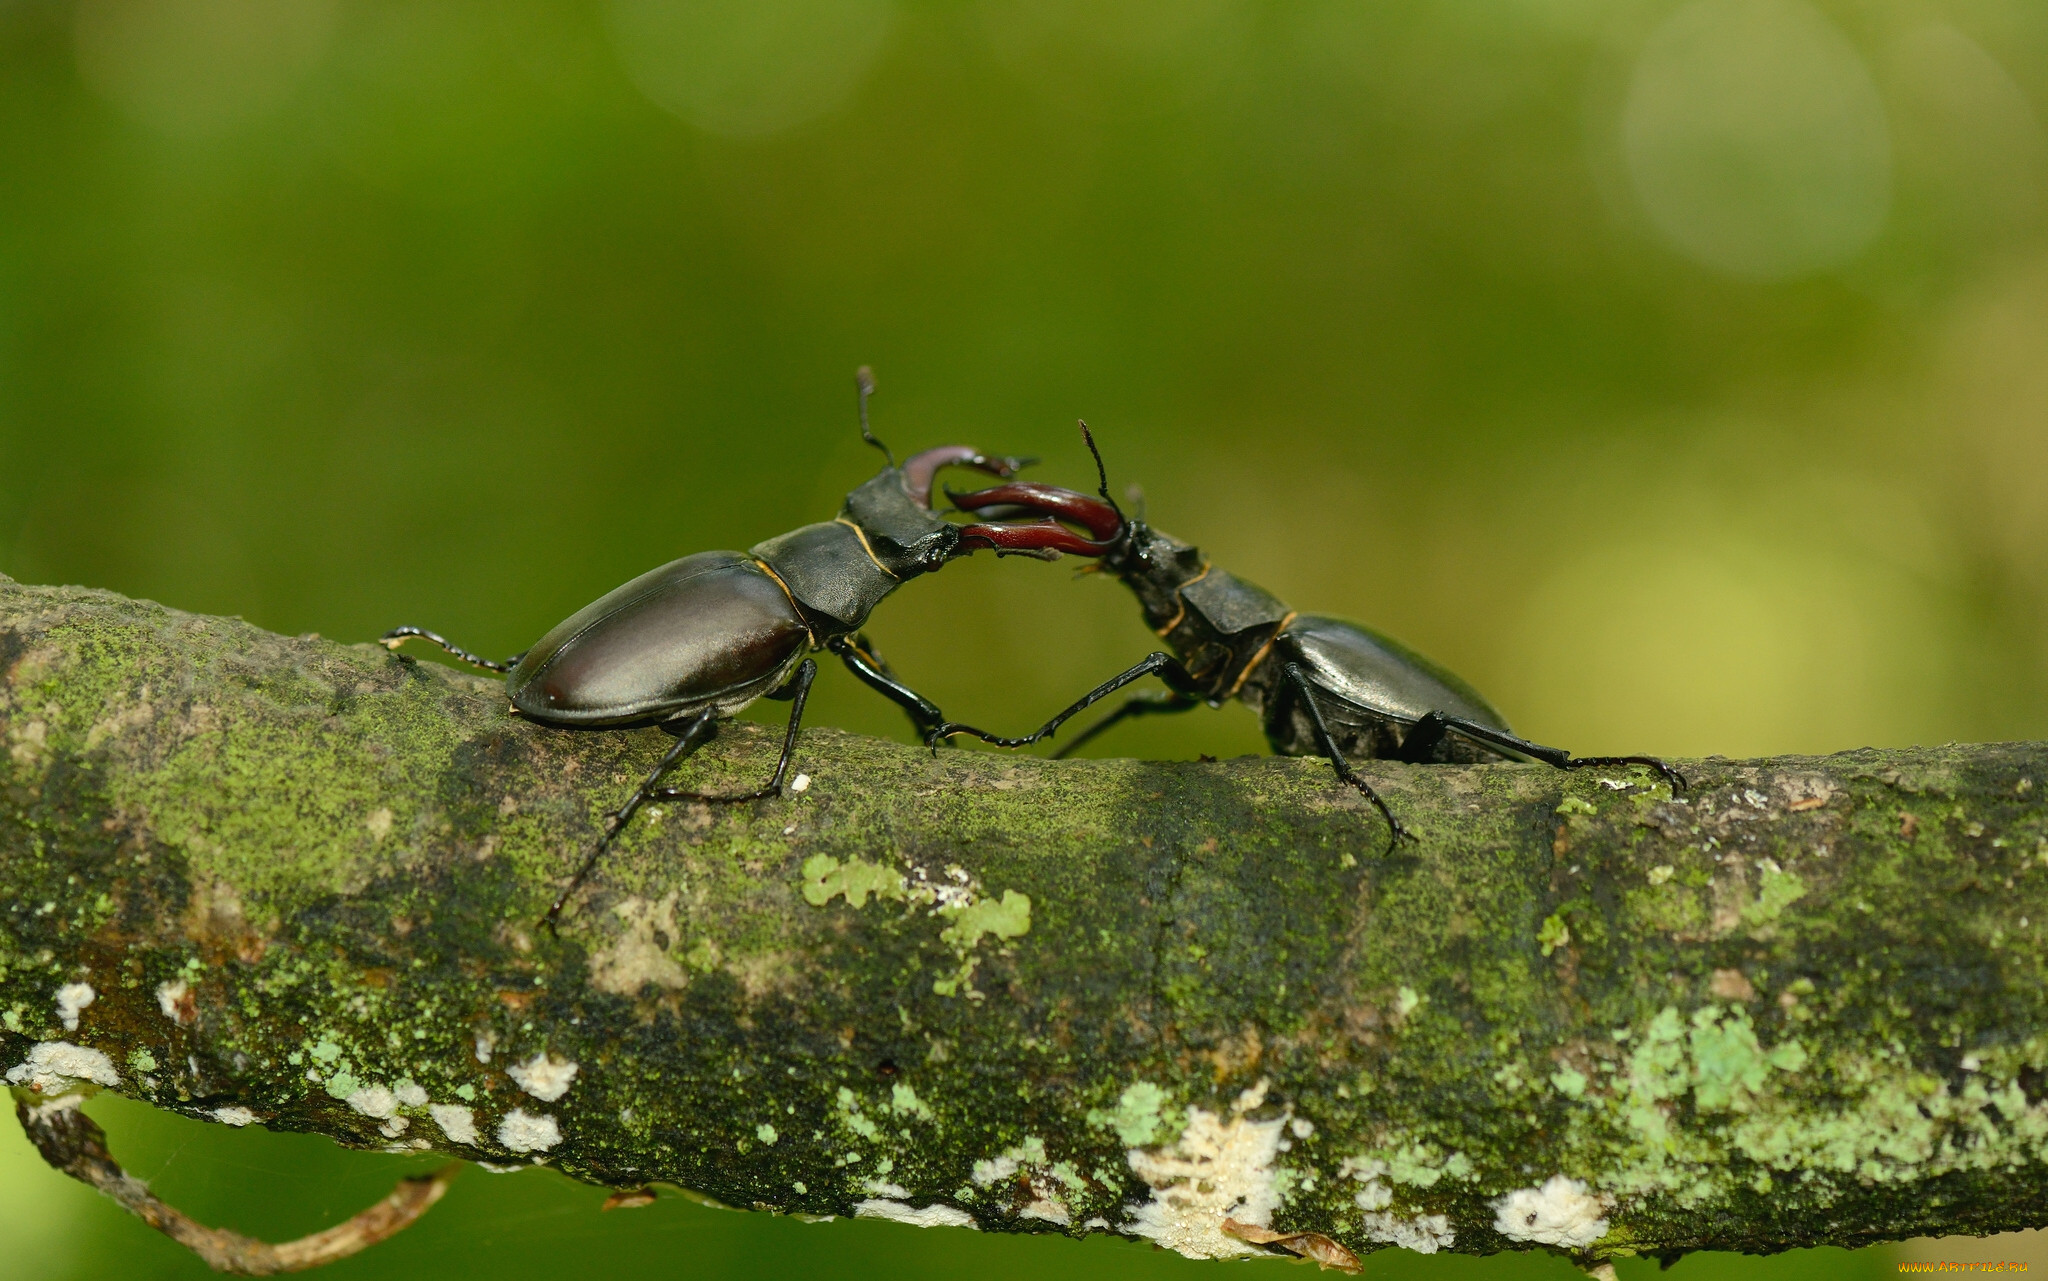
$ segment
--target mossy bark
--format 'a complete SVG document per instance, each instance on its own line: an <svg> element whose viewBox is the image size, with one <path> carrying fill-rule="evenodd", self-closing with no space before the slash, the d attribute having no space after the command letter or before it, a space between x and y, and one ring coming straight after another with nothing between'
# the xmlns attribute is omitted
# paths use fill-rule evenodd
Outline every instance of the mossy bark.
<svg viewBox="0 0 2048 1281"><path fill-rule="evenodd" d="M1226 1214L1276 1231L1322 1233L1363 1254L1392 1240L1478 1252L1553 1244L1591 1259L1704 1248L1758 1251L2048 1224L2048 952L2048 745L2017 744L1681 764L1693 786L1679 799L1645 772L1378 765L1367 772L1419 839L1391 855L1373 810L1313 760L1056 762L807 731L799 753L806 791L724 810L678 805L642 814L552 935L535 923L615 806L668 742L659 732L554 731L510 716L500 686L438 665L88 591L0 582L0 1071L58 1090L103 1055L120 1091L185 1114L318 1132L359 1147L416 1145L493 1163L539 1160L600 1185L674 1183L728 1203L820 1215L868 1212L1027 1231L1142 1228L1190 1254L1253 1248L1215 1231ZM777 734L737 724L678 772L685 786L738 788L767 774Z"/></svg>

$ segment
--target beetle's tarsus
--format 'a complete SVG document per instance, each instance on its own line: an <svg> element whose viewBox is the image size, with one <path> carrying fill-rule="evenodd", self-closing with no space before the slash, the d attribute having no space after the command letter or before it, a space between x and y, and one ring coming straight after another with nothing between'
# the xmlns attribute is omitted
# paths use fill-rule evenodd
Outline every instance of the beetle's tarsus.
<svg viewBox="0 0 2048 1281"><path fill-rule="evenodd" d="M1575 770L1580 768L1631 765L1641 766L1657 772L1671 787L1675 794L1683 793L1688 785L1683 775L1675 768L1657 758L1641 756L1609 756L1605 757L1574 757L1564 764L1564 768Z"/></svg>

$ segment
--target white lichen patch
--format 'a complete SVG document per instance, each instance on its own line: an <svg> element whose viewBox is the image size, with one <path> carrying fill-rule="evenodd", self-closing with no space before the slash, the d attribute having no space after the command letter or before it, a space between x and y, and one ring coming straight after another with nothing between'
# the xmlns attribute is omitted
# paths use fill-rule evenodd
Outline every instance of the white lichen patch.
<svg viewBox="0 0 2048 1281"><path fill-rule="evenodd" d="M1596 1242L1608 1232L1604 1201L1589 1192L1584 1182L1556 1173L1542 1187L1515 1190L1495 1202L1495 1230L1510 1239L1580 1249Z"/></svg>
<svg viewBox="0 0 2048 1281"><path fill-rule="evenodd" d="M403 1079L393 1087L394 1093L400 1104L410 1108L418 1108L426 1106L428 1102L428 1095L425 1089L409 1079Z"/></svg>
<svg viewBox="0 0 2048 1281"><path fill-rule="evenodd" d="M395 1139L409 1128L410 1119L403 1116L395 1116L384 1122L379 1131L384 1137Z"/></svg>
<svg viewBox="0 0 2048 1281"><path fill-rule="evenodd" d="M1351 1157L1344 1160L1339 1169L1340 1177L1353 1179L1364 1185L1354 1195L1354 1202L1362 1211L1361 1230L1369 1239L1428 1254L1450 1247L1455 1242L1455 1233L1444 1214L1401 1216L1388 1210L1393 1200L1393 1191L1383 1180L1391 1176L1388 1163L1377 1158ZM1412 1176L1426 1169L1440 1178L1443 1171L1441 1166L1418 1166L1402 1172L1411 1176L1403 1182L1417 1182ZM1417 1150L1412 1147L1402 1155L1411 1156ZM1470 1162L1461 1162L1468 1171Z"/></svg>
<svg viewBox="0 0 2048 1281"><path fill-rule="evenodd" d="M1447 1216L1440 1214L1427 1214L1404 1218L1388 1212L1362 1214L1360 1228L1369 1239L1424 1254L1432 1254L1441 1249L1448 1249L1455 1243L1455 1232L1449 1225Z"/></svg>
<svg viewBox="0 0 2048 1281"><path fill-rule="evenodd" d="M391 1118L396 1112L399 1100L389 1088L379 1085L359 1086L345 1097L345 1101L351 1108L365 1116L381 1120Z"/></svg>
<svg viewBox="0 0 2048 1281"><path fill-rule="evenodd" d="M689 986L689 971L671 955L680 938L675 916L680 891L672 891L656 903L637 897L629 898L612 909L624 928L610 943L589 955L590 984L601 990L624 996L635 996L648 984L673 991Z"/></svg>
<svg viewBox="0 0 2048 1281"><path fill-rule="evenodd" d="M154 991L162 1014L176 1025L185 1026L196 1018L196 1005L192 998L192 990L188 981L181 977L160 983Z"/></svg>
<svg viewBox="0 0 2048 1281"><path fill-rule="evenodd" d="M756 1126L756 1138L765 1145L772 1146L779 1140L779 1133L773 1125L768 1123L762 1123Z"/></svg>
<svg viewBox="0 0 2048 1281"><path fill-rule="evenodd" d="M101 1051L64 1042L41 1042L32 1046L26 1061L8 1069L5 1078L9 1084L28 1088L42 1094L57 1094L88 1083L111 1087L120 1085L119 1075L110 1058Z"/></svg>
<svg viewBox="0 0 2048 1281"><path fill-rule="evenodd" d="M508 1150L521 1153L546 1150L561 1142L560 1128L554 1117L546 1114L530 1114L516 1107L504 1117L497 1130L497 1141Z"/></svg>
<svg viewBox="0 0 2048 1281"><path fill-rule="evenodd" d="M1256 1122L1245 1115L1263 1103L1266 1083L1242 1093L1227 1119L1197 1107L1188 1107L1186 1124L1174 1145L1147 1150L1133 1147L1126 1153L1131 1169L1155 1189L1150 1202L1130 1208L1131 1218L1124 1230L1191 1258L1224 1258L1258 1253L1254 1247L1221 1231L1225 1218L1258 1227L1268 1227L1279 1200L1279 1179L1274 1163L1288 1117Z"/></svg>
<svg viewBox="0 0 2048 1281"><path fill-rule="evenodd" d="M1051 1163L1044 1141L1035 1134L992 1158L976 1161L969 1172L973 1185L985 1189L1000 1184L1012 1184L1012 1199L1000 1207L1008 1210L1019 1198L1025 1203L1014 1211L1018 1218L1045 1221L1066 1227L1072 1219L1063 1194L1085 1188L1085 1182L1068 1162Z"/></svg>
<svg viewBox="0 0 2048 1281"><path fill-rule="evenodd" d="M431 1104L428 1108L429 1115L450 1142L467 1145L475 1145L478 1141L473 1110L467 1107L451 1104Z"/></svg>
<svg viewBox="0 0 2048 1281"><path fill-rule="evenodd" d="M578 1063L544 1052L508 1069L508 1073L524 1092L544 1102L556 1102L567 1093L578 1071Z"/></svg>
<svg viewBox="0 0 2048 1281"><path fill-rule="evenodd" d="M235 1127L247 1126L257 1119L255 1114L249 1108L238 1106L226 1106L211 1110L209 1115L217 1122Z"/></svg>
<svg viewBox="0 0 2048 1281"><path fill-rule="evenodd" d="M62 985L56 991L54 1001L56 1012L66 1031L77 1031L81 1012L96 1000L96 992L90 983L75 982Z"/></svg>
<svg viewBox="0 0 2048 1281"><path fill-rule="evenodd" d="M978 1225L971 1215L955 1207L939 1204L916 1208L901 1200L878 1198L872 1198L859 1201L855 1207L856 1216L879 1218L925 1228L944 1226L977 1229Z"/></svg>

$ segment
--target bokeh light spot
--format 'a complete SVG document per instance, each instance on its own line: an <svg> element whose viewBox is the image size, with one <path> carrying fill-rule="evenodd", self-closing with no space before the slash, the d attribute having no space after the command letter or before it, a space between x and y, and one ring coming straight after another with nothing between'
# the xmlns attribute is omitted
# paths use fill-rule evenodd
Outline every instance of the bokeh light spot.
<svg viewBox="0 0 2048 1281"><path fill-rule="evenodd" d="M1967 36L1948 23L1928 23L1894 41L1886 65L1899 159L1902 206L1909 187L1933 233L1953 243L1995 245L2036 225L2048 202L2048 143L2031 102L2003 65Z"/></svg>
<svg viewBox="0 0 2048 1281"><path fill-rule="evenodd" d="M1744 277L1770 279L1800 275L1848 261L1868 246L1884 227L1891 194L1891 147L1887 120L1874 83L1859 54L1825 17L1801 0L1694 0L1655 30L1635 63L1622 120L1623 145L1633 189L1655 226L1680 250L1702 263Z"/></svg>
<svg viewBox="0 0 2048 1281"><path fill-rule="evenodd" d="M83 0L75 12L74 35L78 66L86 83L147 125L179 137L216 136L260 116L282 103L325 53L335 26L334 0Z"/></svg>
<svg viewBox="0 0 2048 1281"><path fill-rule="evenodd" d="M737 138L769 136L827 115L847 102L884 46L894 13L889 0L750 0L743 4L718 4L700 0L609 0L608 24L618 56L635 86L653 102L706 132Z"/></svg>

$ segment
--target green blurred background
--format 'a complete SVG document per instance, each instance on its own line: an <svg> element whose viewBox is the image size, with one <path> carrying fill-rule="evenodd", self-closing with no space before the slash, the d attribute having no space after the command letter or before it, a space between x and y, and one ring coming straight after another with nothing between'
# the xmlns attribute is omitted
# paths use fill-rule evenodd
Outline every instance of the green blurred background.
<svg viewBox="0 0 2048 1281"><path fill-rule="evenodd" d="M831 0L0 0L0 570L24 581L79 583L353 641L413 621L491 653L515 652L572 609L656 562L821 520L876 465L853 431L850 370L877 367L876 428L901 451L957 440L1046 458L1045 479L1085 480L1073 419L1096 426L1118 483L1141 482L1154 520L1300 607L1364 618L1470 677L1530 736L1582 751L1744 755L2048 733L2048 6L2027 0ZM1001 1239L864 1222L810 1226L679 1202L599 1217L597 1192L534 1172L468 1175L422 1225L333 1275L972 1276L1188 1277L1198 1265L1125 1242ZM1151 647L1127 595L1060 566L977 557L887 602L871 631L901 673L958 717L1020 728ZM272 1235L307 1231L368 1203L406 1163L305 1138L197 1125L103 1098L118 1153L201 1216ZM0 1278L200 1275L177 1249L49 1171L11 1133L0 1139ZM1235 708L1119 730L1101 751L1187 757L1263 750L1253 718ZM1874 1276L1894 1266L1885 1251L1685 1260L1672 1278ZM1575 1276L1556 1258L1428 1259L1385 1252L1373 1273L1450 1279ZM822 674L814 722L901 736L901 716L833 666Z"/></svg>

